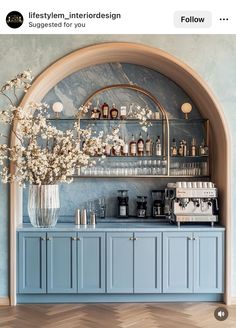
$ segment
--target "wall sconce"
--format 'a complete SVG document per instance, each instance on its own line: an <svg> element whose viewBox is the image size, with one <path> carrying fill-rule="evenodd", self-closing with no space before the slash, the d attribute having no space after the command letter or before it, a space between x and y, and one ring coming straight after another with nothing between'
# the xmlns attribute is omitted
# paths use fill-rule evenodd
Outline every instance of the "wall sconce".
<svg viewBox="0 0 236 328"><path fill-rule="evenodd" d="M184 114L185 115L185 119L188 119L188 115L192 110L192 105L189 103L184 103L183 105L182 103L181 110Z"/></svg>
<svg viewBox="0 0 236 328"><path fill-rule="evenodd" d="M55 117L58 118L60 117L60 113L62 112L63 108L63 104L60 102L55 102L54 104L53 102L52 108L55 114Z"/></svg>

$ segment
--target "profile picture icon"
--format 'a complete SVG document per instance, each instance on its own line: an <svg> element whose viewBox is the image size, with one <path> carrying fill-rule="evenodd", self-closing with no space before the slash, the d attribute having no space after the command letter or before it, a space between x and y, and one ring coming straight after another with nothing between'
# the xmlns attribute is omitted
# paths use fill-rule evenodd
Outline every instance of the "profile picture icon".
<svg viewBox="0 0 236 328"><path fill-rule="evenodd" d="M23 16L20 12L16 11L13 11L9 13L8 14L6 17L6 21L7 25L11 28L19 28L23 23Z"/></svg>

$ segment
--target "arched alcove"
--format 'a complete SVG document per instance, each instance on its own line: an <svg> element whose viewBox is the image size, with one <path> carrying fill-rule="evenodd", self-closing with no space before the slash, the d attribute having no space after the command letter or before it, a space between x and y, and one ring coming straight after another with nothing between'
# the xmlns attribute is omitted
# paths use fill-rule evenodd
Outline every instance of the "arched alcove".
<svg viewBox="0 0 236 328"><path fill-rule="evenodd" d="M221 203L220 222L226 226L226 281L225 302L230 305L231 299L231 262L232 258L231 253L231 209L230 186L230 165L231 161L230 152L230 137L223 112L214 96L206 84L198 74L188 66L176 58L169 54L158 49L138 44L128 43L104 43L82 48L64 57L53 64L38 76L30 90L23 99L21 106L25 106L29 101L41 101L50 89L54 87L57 83L69 75L83 68L98 64L117 62L142 65L157 71L171 79L183 89L190 97L199 109L203 117L210 119L211 130L212 160L211 175L212 179L216 184L219 189ZM22 215L22 193L16 184L11 184L11 190L10 249L10 299L13 306L16 302L16 226ZM17 142L12 134L11 143Z"/></svg>

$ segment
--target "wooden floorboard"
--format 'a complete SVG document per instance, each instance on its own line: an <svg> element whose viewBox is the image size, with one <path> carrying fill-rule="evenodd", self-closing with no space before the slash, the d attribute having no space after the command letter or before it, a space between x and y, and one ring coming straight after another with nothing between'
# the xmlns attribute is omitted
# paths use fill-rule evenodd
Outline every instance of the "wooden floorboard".
<svg viewBox="0 0 236 328"><path fill-rule="evenodd" d="M17 305L16 307L0 306L0 327L5 328L219 328L236 328L236 305L228 306L229 315L228 319L222 322L218 321L214 318L214 311L217 307L223 305L218 303L151 303L93 304L61 304L55 305L51 304Z"/></svg>

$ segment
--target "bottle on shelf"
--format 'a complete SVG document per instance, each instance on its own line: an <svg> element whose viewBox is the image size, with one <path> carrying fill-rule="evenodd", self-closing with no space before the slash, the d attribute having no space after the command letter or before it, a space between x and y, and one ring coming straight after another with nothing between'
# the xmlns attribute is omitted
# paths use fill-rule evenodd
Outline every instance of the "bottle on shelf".
<svg viewBox="0 0 236 328"><path fill-rule="evenodd" d="M129 154L129 146L127 142L126 143L126 138L123 139L124 143L123 146L121 148L121 155L124 156L128 156Z"/></svg>
<svg viewBox="0 0 236 328"><path fill-rule="evenodd" d="M205 142L204 138L200 146L199 147L199 155L208 155L208 147L205 143Z"/></svg>
<svg viewBox="0 0 236 328"><path fill-rule="evenodd" d="M178 154L179 156L183 156L183 143L184 142L180 141L178 149Z"/></svg>
<svg viewBox="0 0 236 328"><path fill-rule="evenodd" d="M197 156L197 153L196 140L195 138L192 138L190 152L190 156Z"/></svg>
<svg viewBox="0 0 236 328"><path fill-rule="evenodd" d="M175 138L172 139L171 152L171 156L174 157L178 155L178 151Z"/></svg>
<svg viewBox="0 0 236 328"><path fill-rule="evenodd" d="M121 106L120 109L120 118L121 120L125 120L127 117L127 110L126 106Z"/></svg>
<svg viewBox="0 0 236 328"><path fill-rule="evenodd" d="M144 141L142 137L142 133L140 132L139 138L137 142L137 152L138 156L143 156L144 154Z"/></svg>
<svg viewBox="0 0 236 328"><path fill-rule="evenodd" d="M182 140L183 144L183 156L186 157L187 155L187 141L186 140Z"/></svg>
<svg viewBox="0 0 236 328"><path fill-rule="evenodd" d="M162 154L162 147L161 143L160 136L157 136L157 139L155 145L155 155L157 156L161 156Z"/></svg>
<svg viewBox="0 0 236 328"><path fill-rule="evenodd" d="M147 134L147 138L145 144L145 150L146 156L151 156L152 154L152 141L149 134Z"/></svg>
<svg viewBox="0 0 236 328"><path fill-rule="evenodd" d="M132 138L130 142L130 156L136 156L137 154L137 144L135 140L134 136L132 133Z"/></svg>
<svg viewBox="0 0 236 328"><path fill-rule="evenodd" d="M104 119L108 119L109 117L109 105L106 103L104 103L101 108L102 112L102 118Z"/></svg>
<svg viewBox="0 0 236 328"><path fill-rule="evenodd" d="M118 109L115 108L115 104L113 102L113 105L111 109L110 110L110 118L113 119L117 119L118 117L118 112L119 114Z"/></svg>
<svg viewBox="0 0 236 328"><path fill-rule="evenodd" d="M99 108L98 107L94 107L91 114L91 118L94 120L99 120L101 116L101 112Z"/></svg>

